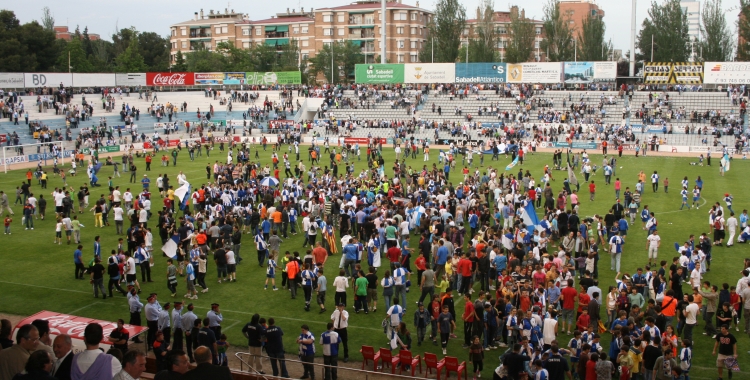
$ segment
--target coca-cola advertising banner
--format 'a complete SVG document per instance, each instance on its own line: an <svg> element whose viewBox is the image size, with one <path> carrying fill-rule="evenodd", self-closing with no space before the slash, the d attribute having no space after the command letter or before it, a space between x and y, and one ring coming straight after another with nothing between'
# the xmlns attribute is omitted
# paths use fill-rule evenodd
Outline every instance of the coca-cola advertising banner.
<svg viewBox="0 0 750 380"><path fill-rule="evenodd" d="M100 347L105 350L109 348L111 343L108 338L113 330L117 328L116 322L106 321L65 314L45 310L24 319L16 325L16 331L11 335L15 337L17 329L38 319L49 321L50 336L53 340L56 336L63 334L69 335L72 339L75 353L85 350L85 345L83 341L84 330L89 323L99 323L103 328L103 337ZM145 327L124 324L123 328L129 331L130 339L149 330Z"/></svg>
<svg viewBox="0 0 750 380"><path fill-rule="evenodd" d="M146 84L149 86L191 86L195 84L194 72L148 72L146 75Z"/></svg>

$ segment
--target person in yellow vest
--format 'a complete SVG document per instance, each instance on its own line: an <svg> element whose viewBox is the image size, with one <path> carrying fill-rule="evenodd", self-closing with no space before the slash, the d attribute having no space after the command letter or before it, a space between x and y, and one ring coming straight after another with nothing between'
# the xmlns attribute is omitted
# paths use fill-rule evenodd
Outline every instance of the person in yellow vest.
<svg viewBox="0 0 750 380"><path fill-rule="evenodd" d="M424 148L424 160L425 162L429 161L429 148L430 147L426 146Z"/></svg>

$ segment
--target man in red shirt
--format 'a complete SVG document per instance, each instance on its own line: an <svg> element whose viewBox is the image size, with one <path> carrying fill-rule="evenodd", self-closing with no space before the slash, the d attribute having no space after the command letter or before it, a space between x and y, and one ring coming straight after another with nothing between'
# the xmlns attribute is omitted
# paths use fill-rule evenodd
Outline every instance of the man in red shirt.
<svg viewBox="0 0 750 380"><path fill-rule="evenodd" d="M462 319L464 322L464 348L468 347L471 343L472 336L474 335L472 332L472 326L476 318L476 314L473 302L472 303L470 294L466 293L464 295L465 304L464 311L462 315Z"/></svg>
<svg viewBox="0 0 750 380"><path fill-rule="evenodd" d="M596 187L594 181L592 180L589 185L590 197L590 201L593 201L595 196Z"/></svg>
<svg viewBox="0 0 750 380"><path fill-rule="evenodd" d="M393 272L396 269L394 264L399 263L400 263L401 253L401 249L396 246L393 246L387 250L387 256L390 262L391 271Z"/></svg>
<svg viewBox="0 0 750 380"><path fill-rule="evenodd" d="M580 289L581 289L578 295L578 302L577 319L582 315L583 311L587 310L588 309L588 305L591 300L591 298L587 293L586 288L582 285L581 284ZM583 325L586 326L588 325Z"/></svg>
<svg viewBox="0 0 750 380"><path fill-rule="evenodd" d="M324 265L327 259L328 255L328 253L326 249L322 247L321 242L316 242L316 247L312 250L312 254L314 259L314 264L320 263Z"/></svg>
<svg viewBox="0 0 750 380"><path fill-rule="evenodd" d="M460 260L457 266L457 270L461 277L461 284L459 294L469 294L471 287L472 267L472 263L470 259L470 254L468 251Z"/></svg>
<svg viewBox="0 0 750 380"><path fill-rule="evenodd" d="M572 279L568 279L567 284L568 286L562 289L561 294L562 305L561 326L560 332L566 330L566 323L567 325L567 332L569 335L574 324L575 305L575 301L579 293L575 290Z"/></svg>

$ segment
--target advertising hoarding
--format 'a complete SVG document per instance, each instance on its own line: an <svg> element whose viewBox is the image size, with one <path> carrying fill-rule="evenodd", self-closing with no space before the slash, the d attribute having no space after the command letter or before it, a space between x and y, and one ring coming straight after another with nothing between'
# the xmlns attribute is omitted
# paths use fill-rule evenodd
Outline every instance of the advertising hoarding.
<svg viewBox="0 0 750 380"><path fill-rule="evenodd" d="M146 86L146 73L115 73L116 83L117 86Z"/></svg>
<svg viewBox="0 0 750 380"><path fill-rule="evenodd" d="M194 73L190 72L148 72L146 75L146 84L149 86L191 86L195 84L194 79Z"/></svg>
<svg viewBox="0 0 750 380"><path fill-rule="evenodd" d="M455 64L456 83L506 83L506 63L491 62L489 63L463 63Z"/></svg>
<svg viewBox="0 0 750 380"><path fill-rule="evenodd" d="M301 84L301 71L288 71L286 72L246 72L246 83L253 85L296 84Z"/></svg>
<svg viewBox="0 0 750 380"><path fill-rule="evenodd" d="M196 85L219 85L223 84L224 78L225 77L224 73L194 73L194 80Z"/></svg>
<svg viewBox="0 0 750 380"><path fill-rule="evenodd" d="M225 73L224 74L223 84L236 85L245 84L246 82L246 73L244 72L227 72Z"/></svg>
<svg viewBox="0 0 750 380"><path fill-rule="evenodd" d="M709 84L750 84L750 62L704 62L704 83Z"/></svg>
<svg viewBox="0 0 750 380"><path fill-rule="evenodd" d="M456 65L452 63L425 63L421 64L404 64L404 82L409 83L455 83L455 69Z"/></svg>
<svg viewBox="0 0 750 380"><path fill-rule="evenodd" d="M507 81L510 83L561 83L563 75L561 62L530 62L532 63L507 64Z"/></svg>
<svg viewBox="0 0 750 380"><path fill-rule="evenodd" d="M645 62L643 70L643 82L646 84L699 84L703 82L703 64L698 62Z"/></svg>
<svg viewBox="0 0 750 380"><path fill-rule="evenodd" d="M25 87L29 88L44 87L53 87L57 88L61 83L65 87L73 87L72 73L24 73L24 77Z"/></svg>
<svg viewBox="0 0 750 380"><path fill-rule="evenodd" d="M101 73L91 74L77 73L73 73L73 87L112 87L116 86L116 78L115 74Z"/></svg>
<svg viewBox="0 0 750 380"><path fill-rule="evenodd" d="M617 62L564 62L563 67L565 82L571 84L582 83L586 83L603 80L614 80L617 76Z"/></svg>
<svg viewBox="0 0 750 380"><path fill-rule="evenodd" d="M355 83L376 84L381 84L404 83L404 64L357 64L355 67Z"/></svg>
<svg viewBox="0 0 750 380"><path fill-rule="evenodd" d="M0 73L0 88L24 88L24 73Z"/></svg>

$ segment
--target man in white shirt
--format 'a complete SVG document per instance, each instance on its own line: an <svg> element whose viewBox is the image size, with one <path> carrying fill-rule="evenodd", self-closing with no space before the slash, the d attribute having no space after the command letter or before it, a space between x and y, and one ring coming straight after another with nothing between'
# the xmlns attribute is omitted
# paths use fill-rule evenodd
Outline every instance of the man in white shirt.
<svg viewBox="0 0 750 380"><path fill-rule="evenodd" d="M660 238L655 228L652 233L653 234L648 235L647 240L648 256L649 260L647 264L652 265L652 259L653 261L653 265L657 265L658 249L661 243Z"/></svg>
<svg viewBox="0 0 750 380"><path fill-rule="evenodd" d="M334 311L331 316L331 320L333 323L334 330L339 336L343 345L344 351L344 357L343 361L348 363L348 333L347 331L349 314L345 309L345 303L339 303Z"/></svg>
<svg viewBox="0 0 750 380"><path fill-rule="evenodd" d="M729 247L733 246L734 242L734 239L739 223L733 211L732 213L731 211L730 216L727 220L726 218L725 226L729 233L729 237L726 246Z"/></svg>
<svg viewBox="0 0 750 380"><path fill-rule="evenodd" d="M119 374L122 368L121 362L113 356L105 353L99 349L99 344L103 338L103 327L97 323L89 323L84 330L84 341L86 346L86 350L76 355L73 360L72 366L77 367L80 372L85 375L92 366L97 370L103 370L106 368L111 368L112 378Z"/></svg>
<svg viewBox="0 0 750 380"><path fill-rule="evenodd" d="M133 194L131 193L129 187L123 195L123 199L125 206L126 209L130 209L134 206L132 204L133 198Z"/></svg>
<svg viewBox="0 0 750 380"><path fill-rule="evenodd" d="M117 203L122 201L122 194L119 189L119 186L116 186L112 193L112 199L113 203Z"/></svg>
<svg viewBox="0 0 750 380"><path fill-rule="evenodd" d="M694 302L694 298L692 294L688 296L689 305L685 309L685 324L683 332L683 339L688 339L693 340L692 334L693 330L697 323L697 315L699 311L698 305Z"/></svg>
<svg viewBox="0 0 750 380"><path fill-rule="evenodd" d="M123 220L124 210L121 208L119 203L115 203L115 204L112 210L113 211L116 228L116 232L118 235L122 235L123 231Z"/></svg>
<svg viewBox="0 0 750 380"><path fill-rule="evenodd" d="M700 288L701 278L701 263L696 261L694 270L691 272L690 277L690 284L691 288L695 289L696 288Z"/></svg>

